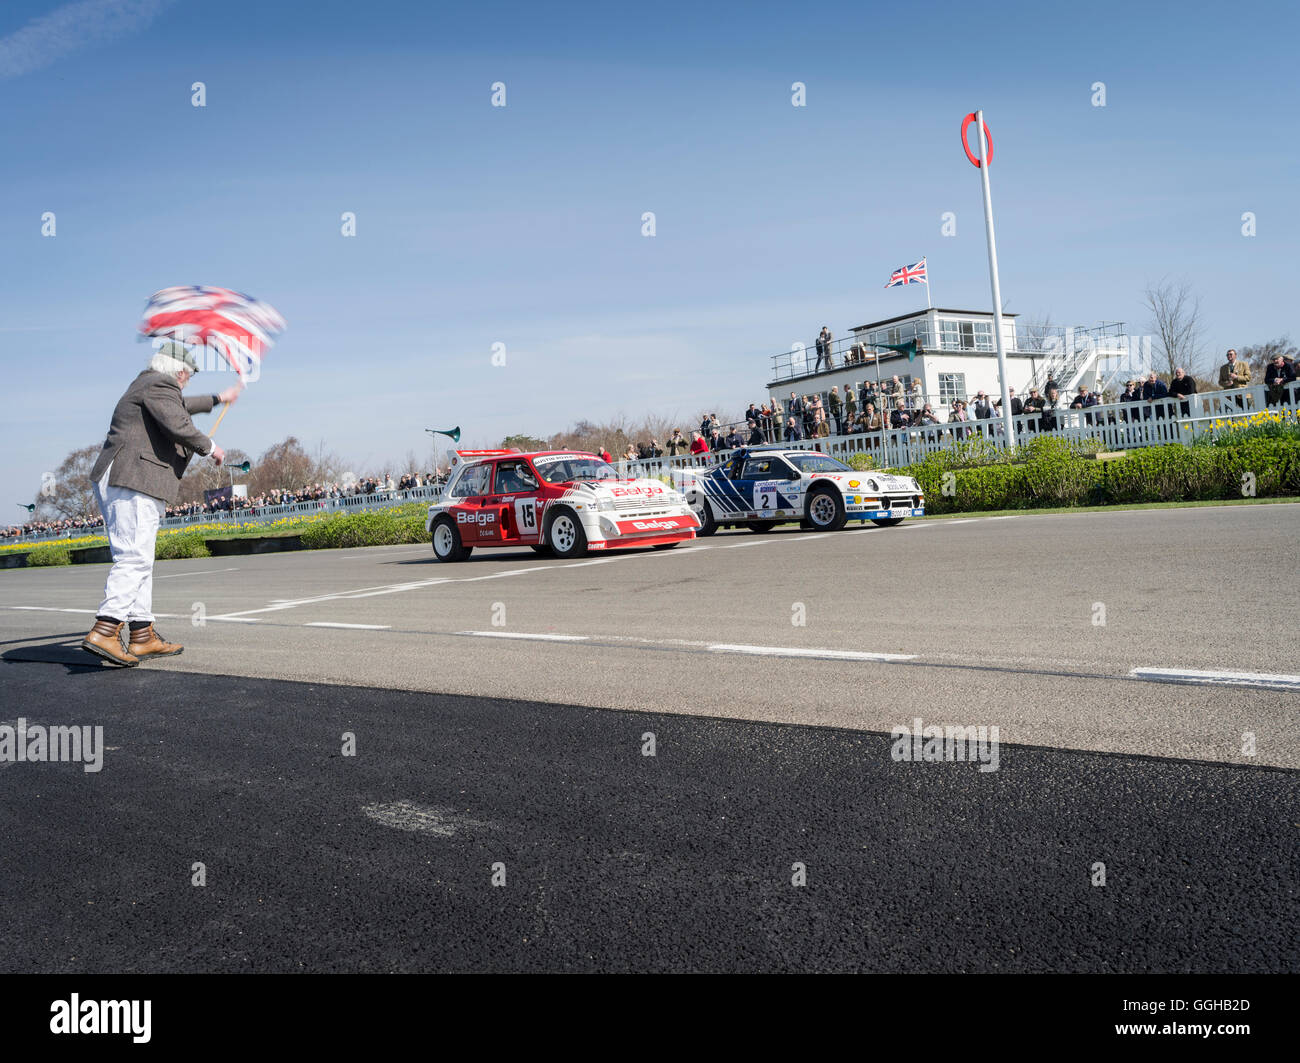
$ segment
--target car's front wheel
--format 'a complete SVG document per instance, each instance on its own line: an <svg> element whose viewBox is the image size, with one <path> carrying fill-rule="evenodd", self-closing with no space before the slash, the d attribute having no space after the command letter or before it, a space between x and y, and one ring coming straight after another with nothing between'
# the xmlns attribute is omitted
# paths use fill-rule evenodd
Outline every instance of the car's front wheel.
<svg viewBox="0 0 1300 1063"><path fill-rule="evenodd" d="M700 522L700 526L696 531L697 537L706 537L714 535L718 530L718 525L712 513L711 508L707 500L701 499L697 507L693 507L696 516Z"/></svg>
<svg viewBox="0 0 1300 1063"><path fill-rule="evenodd" d="M839 492L830 487L822 486L813 489L809 495L807 507L807 518L814 531L833 531L841 529L846 521L846 512L843 499Z"/></svg>
<svg viewBox="0 0 1300 1063"><path fill-rule="evenodd" d="M586 552L587 542L584 530L576 515L570 509L560 509L549 518L547 525L546 543L558 558L567 559L583 556Z"/></svg>
<svg viewBox="0 0 1300 1063"><path fill-rule="evenodd" d="M431 533L433 552L439 562L458 562L467 559L472 552L473 547L465 547L461 540L457 526L449 516L443 515L434 522Z"/></svg>

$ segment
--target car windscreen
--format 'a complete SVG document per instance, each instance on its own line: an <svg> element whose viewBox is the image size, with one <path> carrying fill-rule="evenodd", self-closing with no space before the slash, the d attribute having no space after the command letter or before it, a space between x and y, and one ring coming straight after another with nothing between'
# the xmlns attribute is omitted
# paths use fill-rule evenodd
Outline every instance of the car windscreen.
<svg viewBox="0 0 1300 1063"><path fill-rule="evenodd" d="M551 484L585 480L611 480L619 478L615 469L609 464L597 457L584 455L543 455L532 458L532 464L541 478Z"/></svg>
<svg viewBox="0 0 1300 1063"><path fill-rule="evenodd" d="M829 456L818 453L798 453L788 452L785 456L801 473L836 472L852 472L851 467Z"/></svg>

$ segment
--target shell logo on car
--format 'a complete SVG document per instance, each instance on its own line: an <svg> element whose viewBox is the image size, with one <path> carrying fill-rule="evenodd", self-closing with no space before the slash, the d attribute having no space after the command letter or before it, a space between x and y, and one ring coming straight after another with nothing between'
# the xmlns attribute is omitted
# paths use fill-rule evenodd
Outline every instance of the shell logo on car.
<svg viewBox="0 0 1300 1063"><path fill-rule="evenodd" d="M595 455L572 451L525 453L511 450L457 451L454 470L438 501L429 506L426 525L438 561L466 560L477 545L528 546L536 552L568 559L590 551L635 547L669 548L694 538L701 523L685 497L674 488L655 481L621 478L612 466Z"/></svg>

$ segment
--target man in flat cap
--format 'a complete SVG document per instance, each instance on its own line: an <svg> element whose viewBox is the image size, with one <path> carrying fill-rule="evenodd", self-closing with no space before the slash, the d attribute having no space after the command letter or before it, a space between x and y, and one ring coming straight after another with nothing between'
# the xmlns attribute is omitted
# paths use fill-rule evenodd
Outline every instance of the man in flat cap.
<svg viewBox="0 0 1300 1063"><path fill-rule="evenodd" d="M135 666L141 659L179 654L184 647L164 641L153 628L152 585L156 535L167 504L175 500L183 474L194 452L211 458L220 466L225 453L193 424L190 414L211 411L216 404L234 402L242 388L232 386L219 394L185 397L181 391L199 369L195 354L179 341L166 341L116 404L105 444L90 474L109 540L113 563L108 575L104 601L100 605L93 628L81 643L83 649L121 666ZM124 650L121 637L124 624L129 628L129 644Z"/></svg>

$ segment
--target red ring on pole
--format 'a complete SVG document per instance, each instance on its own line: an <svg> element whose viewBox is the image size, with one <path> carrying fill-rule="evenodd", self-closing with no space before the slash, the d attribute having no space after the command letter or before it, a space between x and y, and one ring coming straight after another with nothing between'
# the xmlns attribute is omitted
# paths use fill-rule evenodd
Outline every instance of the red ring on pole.
<svg viewBox="0 0 1300 1063"><path fill-rule="evenodd" d="M976 121L976 113L970 113L964 118L961 129L961 137L964 150L969 160L977 168L981 167L980 160L970 149L967 134L969 126ZM983 131L988 150L987 163L991 164L993 152L993 144L990 132L986 123L982 123Z"/></svg>

